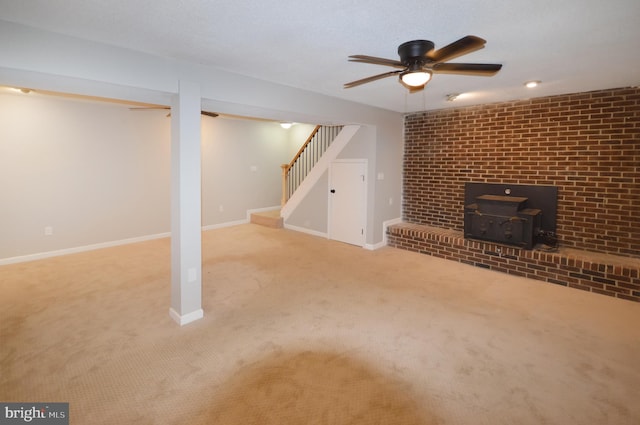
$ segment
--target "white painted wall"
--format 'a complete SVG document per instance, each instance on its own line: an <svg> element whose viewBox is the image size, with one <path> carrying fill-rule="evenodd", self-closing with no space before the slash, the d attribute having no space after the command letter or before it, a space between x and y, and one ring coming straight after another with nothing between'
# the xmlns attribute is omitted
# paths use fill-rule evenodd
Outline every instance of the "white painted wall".
<svg viewBox="0 0 640 425"><path fill-rule="evenodd" d="M177 93L179 80L187 80L200 84L203 107L208 110L229 114L258 118L319 124L356 124L369 126L368 136L376 151L373 177L380 171L384 172L385 180L381 181L370 179L371 229L367 236L368 245L382 241L382 222L401 217L400 205L402 169L402 118L401 114L289 87L250 78L193 63L187 63L43 31L7 22L0 22L0 84L122 99L169 104L171 96ZM394 205L387 205L390 198L396 199Z"/></svg>
<svg viewBox="0 0 640 425"><path fill-rule="evenodd" d="M203 189L203 224L207 226L244 219L248 210L280 206L281 198L281 165L290 161L315 126L299 124L288 130L282 129L278 123L253 120L230 119L222 117L214 118L202 118Z"/></svg>
<svg viewBox="0 0 640 425"><path fill-rule="evenodd" d="M170 229L170 121L165 111L132 111L125 105L60 98L32 93L28 95L2 93L0 98L0 260L4 259L168 233ZM247 210L280 205L281 164L289 161L312 130L312 125L299 124L286 131L276 123L252 120L202 117L202 226L210 226L245 220ZM52 227L53 235L45 235L45 227Z"/></svg>
<svg viewBox="0 0 640 425"><path fill-rule="evenodd" d="M130 112L127 107L111 104L65 100L33 95L0 95L0 227L0 258L13 257L160 233L169 231L170 143L169 120L162 114ZM44 231L47 226L53 227L53 235L45 236Z"/></svg>
<svg viewBox="0 0 640 425"><path fill-rule="evenodd" d="M318 181L300 203L285 223L286 227L313 234L321 235L326 237L328 233L328 171L325 171L321 176Z"/></svg>

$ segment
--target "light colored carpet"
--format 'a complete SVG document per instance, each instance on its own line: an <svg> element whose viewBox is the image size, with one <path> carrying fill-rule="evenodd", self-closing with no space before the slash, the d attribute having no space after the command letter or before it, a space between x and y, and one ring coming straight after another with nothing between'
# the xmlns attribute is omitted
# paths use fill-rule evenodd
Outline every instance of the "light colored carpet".
<svg viewBox="0 0 640 425"><path fill-rule="evenodd" d="M170 274L169 243L167 239L0 267L0 401L69 401L72 424L428 424L594 424L637 425L640 421L640 404L637 399L640 382L640 304L510 276L392 248L371 251L291 231L247 224L203 233L203 319L180 328L169 318Z"/></svg>

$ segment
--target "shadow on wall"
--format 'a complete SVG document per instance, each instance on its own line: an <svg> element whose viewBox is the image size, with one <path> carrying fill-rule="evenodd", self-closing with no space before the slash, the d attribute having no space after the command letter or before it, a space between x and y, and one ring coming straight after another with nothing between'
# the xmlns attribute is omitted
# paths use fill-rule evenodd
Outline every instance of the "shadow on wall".
<svg viewBox="0 0 640 425"><path fill-rule="evenodd" d="M358 424L377 424L430 425L438 422L434 416L424 412L409 395L409 390L358 361L343 354L319 352L303 352L292 355L277 354L265 360L246 366L222 387L221 393L212 399L210 407L201 412L191 423L202 424L245 425L250 424L270 425L295 424L330 424L335 425Z"/></svg>

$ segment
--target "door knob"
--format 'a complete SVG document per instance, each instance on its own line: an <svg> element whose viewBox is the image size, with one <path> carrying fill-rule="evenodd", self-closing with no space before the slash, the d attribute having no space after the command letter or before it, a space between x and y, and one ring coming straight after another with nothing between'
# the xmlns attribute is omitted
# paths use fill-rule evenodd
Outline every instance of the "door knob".
<svg viewBox="0 0 640 425"><path fill-rule="evenodd" d="M335 193L335 189L331 189L330 191L331 193Z"/></svg>

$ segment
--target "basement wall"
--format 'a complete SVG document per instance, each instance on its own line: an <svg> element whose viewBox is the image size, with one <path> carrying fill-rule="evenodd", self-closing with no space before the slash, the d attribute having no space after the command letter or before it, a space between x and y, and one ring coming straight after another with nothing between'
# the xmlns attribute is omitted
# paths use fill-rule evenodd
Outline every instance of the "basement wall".
<svg viewBox="0 0 640 425"><path fill-rule="evenodd" d="M403 181L403 223L388 228L389 245L511 274L634 301L640 300L640 89L635 88L614 89L412 114L405 117L405 143ZM531 251L463 238L464 182L478 182L558 186L557 234L560 248L552 252Z"/></svg>
<svg viewBox="0 0 640 425"><path fill-rule="evenodd" d="M405 121L404 186L403 219L408 222L463 231L464 182L481 182L536 185L554 185L558 187L558 207L557 234L562 245L584 250L640 258L640 88L625 88L559 96L407 115Z"/></svg>
<svg viewBox="0 0 640 425"><path fill-rule="evenodd" d="M106 102L89 101L42 95L36 91L29 94L0 94L0 238L0 263L21 261L170 235L170 122L166 111L131 111L128 105ZM247 220L247 210L279 207L281 195L281 164L289 161L314 127L302 123L286 131L275 122L222 117L202 117L202 227L225 226Z"/></svg>

